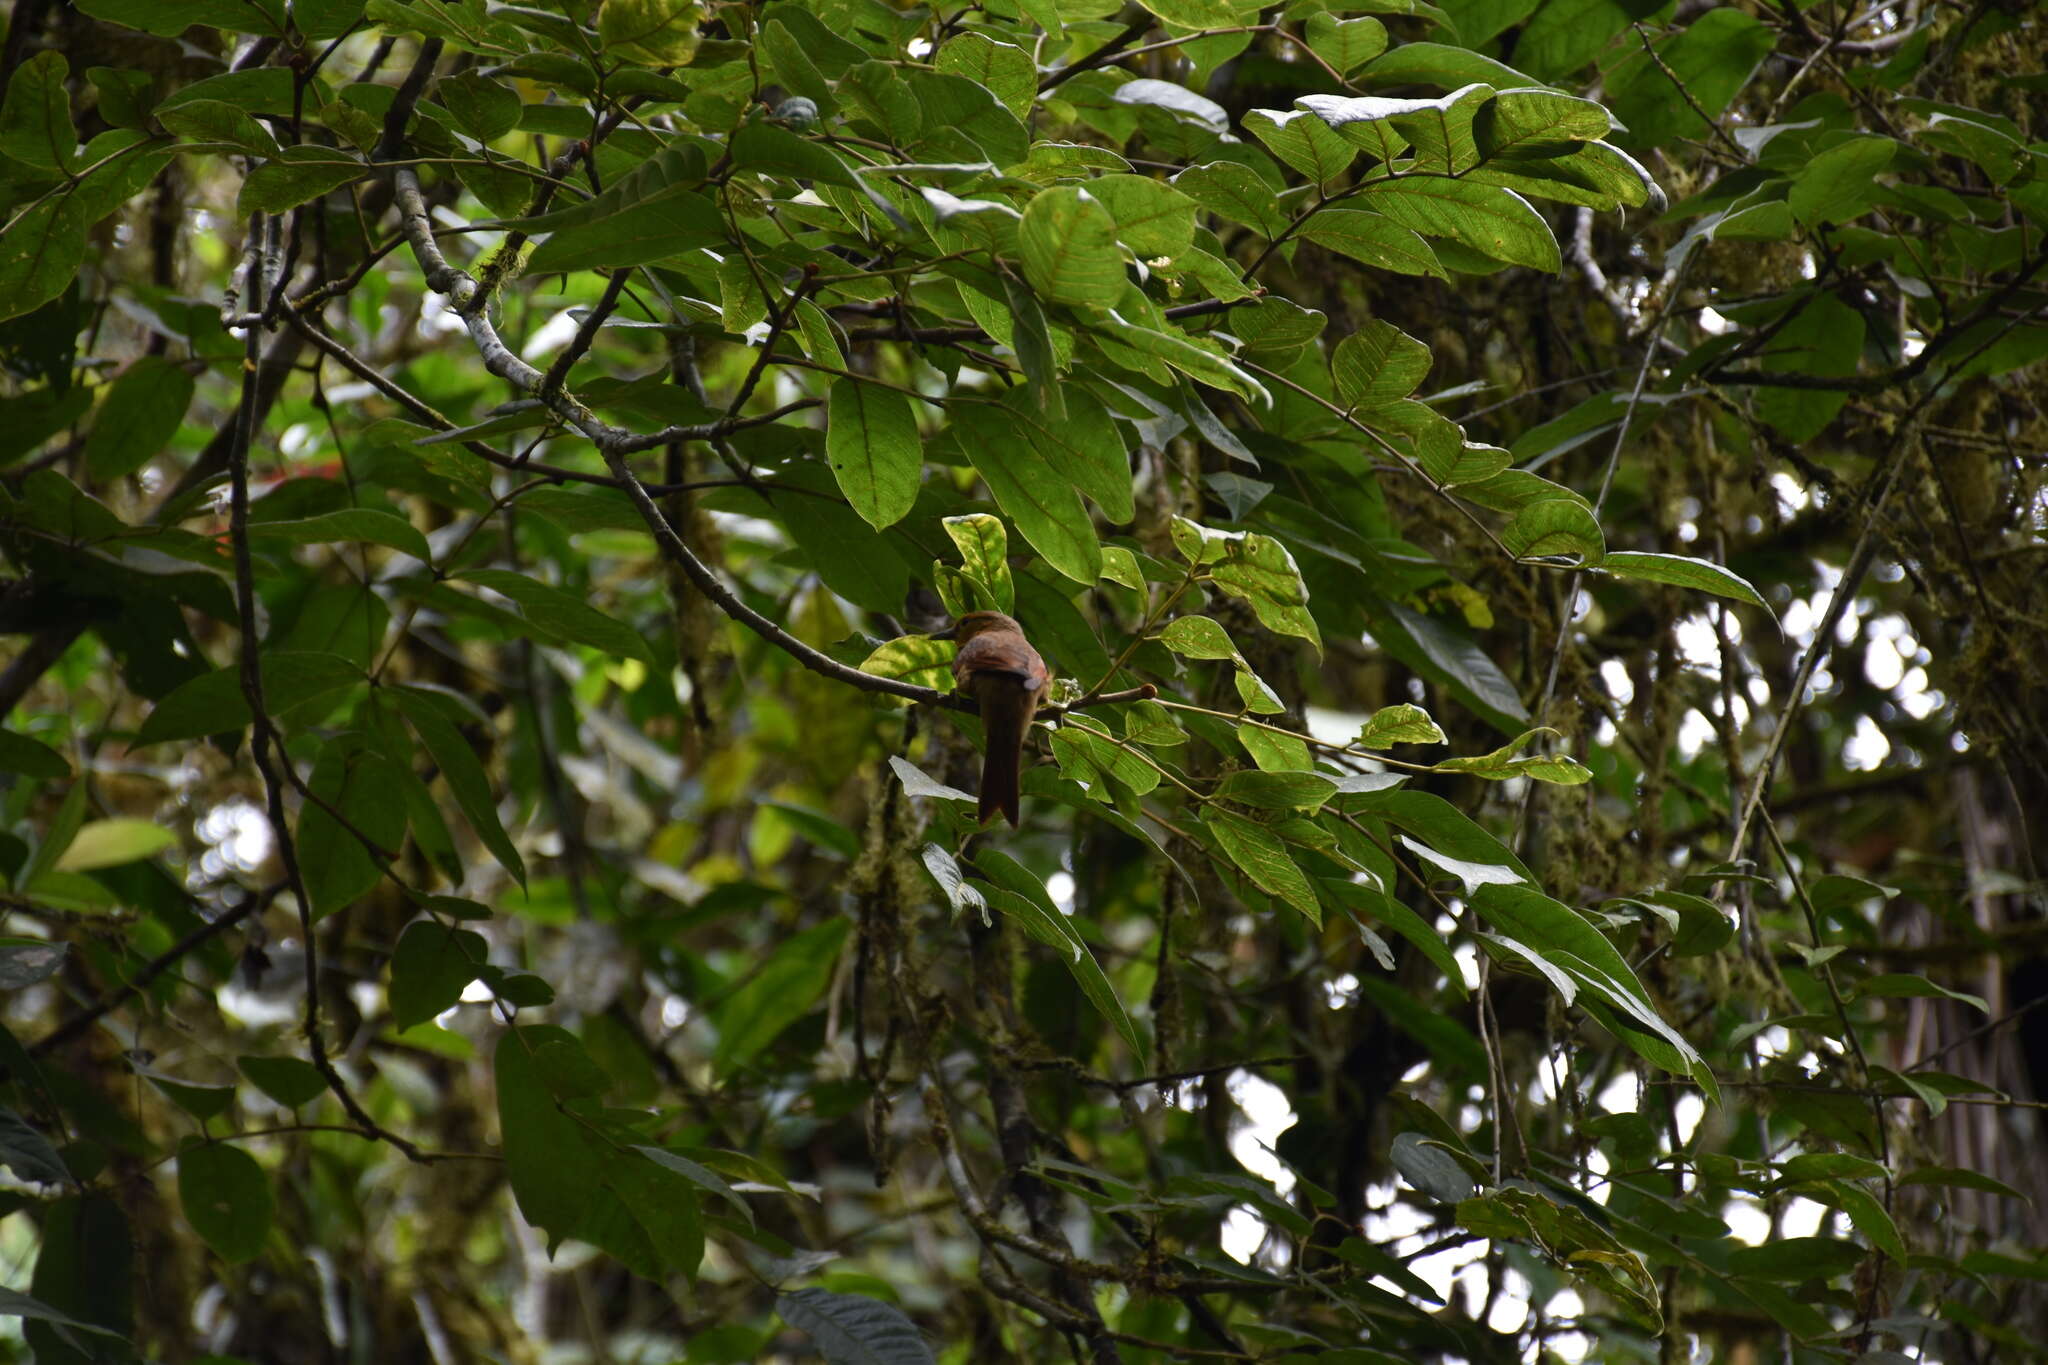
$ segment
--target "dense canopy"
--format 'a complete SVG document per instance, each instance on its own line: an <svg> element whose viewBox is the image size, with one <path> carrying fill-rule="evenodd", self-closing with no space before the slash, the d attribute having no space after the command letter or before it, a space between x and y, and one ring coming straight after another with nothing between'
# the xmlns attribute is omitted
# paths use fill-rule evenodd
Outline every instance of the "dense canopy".
<svg viewBox="0 0 2048 1365"><path fill-rule="evenodd" d="M41 1361L976 1362L1991 1362L2048 1355L2048 889L2034 847L2048 836L2048 36L2034 7L2010 3L1261 0L12 0L0 67L0 1166L0 1357ZM982 735L945 623L971 610L1014 616L1054 676L1025 753L1021 827L974 820Z"/></svg>

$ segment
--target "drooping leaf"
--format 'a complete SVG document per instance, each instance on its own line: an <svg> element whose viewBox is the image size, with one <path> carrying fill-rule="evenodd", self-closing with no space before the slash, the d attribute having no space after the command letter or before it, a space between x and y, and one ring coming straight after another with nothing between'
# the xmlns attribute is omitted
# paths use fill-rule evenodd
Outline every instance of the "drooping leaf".
<svg viewBox="0 0 2048 1365"><path fill-rule="evenodd" d="M873 1298L806 1287L778 1295L776 1302L777 1313L787 1322L810 1337L823 1357L834 1365L934 1365L935 1357L918 1328L901 1310Z"/></svg>
<svg viewBox="0 0 2048 1365"><path fill-rule="evenodd" d="M268 1177L255 1159L233 1145L188 1138L178 1154L178 1186L182 1208L192 1227L214 1252L233 1265L253 1259L261 1250L269 1234L274 1204Z"/></svg>
<svg viewBox="0 0 2048 1365"><path fill-rule="evenodd" d="M922 448L912 401L901 393L852 379L837 379L829 391L826 451L836 480L855 510L878 531L900 520L915 503L922 465Z"/></svg>
<svg viewBox="0 0 2048 1365"><path fill-rule="evenodd" d="M1116 242L1116 221L1107 208L1080 186L1058 186L1039 192L1026 208L1018 231L1026 276L1035 291L1050 302L1076 306L1113 307L1122 296L1125 286L1123 259Z"/></svg>

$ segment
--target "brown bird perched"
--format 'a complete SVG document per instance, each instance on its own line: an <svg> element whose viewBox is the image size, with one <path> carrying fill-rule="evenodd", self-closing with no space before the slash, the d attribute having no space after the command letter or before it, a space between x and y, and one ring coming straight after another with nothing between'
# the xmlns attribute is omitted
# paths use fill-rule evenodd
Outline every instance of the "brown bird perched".
<svg viewBox="0 0 2048 1365"><path fill-rule="evenodd" d="M959 692L976 700L986 733L986 751L979 792L978 819L984 822L999 810L1014 828L1020 821L1021 748L1034 714L1049 687L1046 666L1012 617L996 611L975 611L960 616L948 634L958 648L952 668Z"/></svg>

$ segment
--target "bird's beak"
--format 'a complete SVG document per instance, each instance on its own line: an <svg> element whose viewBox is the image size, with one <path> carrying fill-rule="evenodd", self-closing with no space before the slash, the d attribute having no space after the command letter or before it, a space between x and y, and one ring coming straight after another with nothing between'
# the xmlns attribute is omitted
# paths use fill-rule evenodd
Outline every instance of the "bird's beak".
<svg viewBox="0 0 2048 1365"><path fill-rule="evenodd" d="M941 627L925 632L928 637L937 640L953 641L957 639L958 622L954 621L945 623Z"/></svg>

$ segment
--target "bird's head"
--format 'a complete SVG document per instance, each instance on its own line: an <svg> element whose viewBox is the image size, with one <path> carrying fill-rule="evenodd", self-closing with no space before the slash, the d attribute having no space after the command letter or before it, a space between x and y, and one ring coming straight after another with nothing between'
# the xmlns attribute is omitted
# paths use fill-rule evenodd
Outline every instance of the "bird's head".
<svg viewBox="0 0 2048 1365"><path fill-rule="evenodd" d="M939 633L938 638L952 639L957 645L963 645L975 636L994 631L1007 631L1021 634L1021 628L1016 620L1004 613L993 611L975 611L962 614L948 630Z"/></svg>

